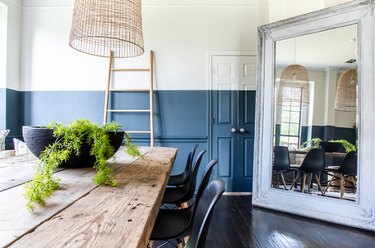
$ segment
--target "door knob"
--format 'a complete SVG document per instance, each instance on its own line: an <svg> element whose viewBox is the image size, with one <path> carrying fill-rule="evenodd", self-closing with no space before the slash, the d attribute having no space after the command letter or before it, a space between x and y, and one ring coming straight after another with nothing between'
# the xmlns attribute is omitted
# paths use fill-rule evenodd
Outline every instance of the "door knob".
<svg viewBox="0 0 375 248"><path fill-rule="evenodd" d="M239 133L245 133L246 131L246 129L242 128L241 127L239 131L241 132Z"/></svg>
<svg viewBox="0 0 375 248"><path fill-rule="evenodd" d="M231 128L231 133L236 133L237 131L237 129L235 128Z"/></svg>

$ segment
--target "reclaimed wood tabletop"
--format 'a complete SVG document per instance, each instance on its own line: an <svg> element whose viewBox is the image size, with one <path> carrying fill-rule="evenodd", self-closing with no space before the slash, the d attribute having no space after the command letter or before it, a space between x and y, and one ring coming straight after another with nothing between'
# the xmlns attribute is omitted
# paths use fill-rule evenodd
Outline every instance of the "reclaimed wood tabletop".
<svg viewBox="0 0 375 248"><path fill-rule="evenodd" d="M26 200L23 196L24 192L23 184L32 178L34 171L30 170L37 162L37 158L30 156L8 158L0 161L0 247L124 247L146 247L164 192L177 152L176 148L144 148L140 150L145 154L142 159L132 158L124 153L124 147L120 149L109 163L114 163L115 168L115 177L120 184L116 187L98 186L91 180L95 172L92 168L66 169L55 172L55 176L61 179L61 184L59 188L47 202L45 206L36 208L33 213L28 211L25 206Z"/></svg>

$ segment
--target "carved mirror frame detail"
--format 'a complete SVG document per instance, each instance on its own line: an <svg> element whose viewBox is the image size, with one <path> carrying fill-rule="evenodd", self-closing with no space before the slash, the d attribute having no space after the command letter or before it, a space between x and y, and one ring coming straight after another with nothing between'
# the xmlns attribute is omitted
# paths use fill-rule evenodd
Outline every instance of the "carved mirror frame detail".
<svg viewBox="0 0 375 248"><path fill-rule="evenodd" d="M258 34L257 104L256 125L253 192L253 205L323 220L370 230L375 230L375 117L375 27L374 0L357 0L340 5L259 27ZM275 100L273 85L275 78L275 48L276 41L282 40L354 24L357 24L358 54L358 113L359 117L358 134L358 194L357 201L353 202L339 199L304 194L271 188L273 133L273 117L274 111L273 100Z"/></svg>

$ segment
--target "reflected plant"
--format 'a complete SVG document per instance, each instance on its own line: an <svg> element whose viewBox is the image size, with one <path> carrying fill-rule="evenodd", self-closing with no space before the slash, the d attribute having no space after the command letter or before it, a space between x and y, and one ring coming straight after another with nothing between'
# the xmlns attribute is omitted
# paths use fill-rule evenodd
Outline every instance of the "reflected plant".
<svg viewBox="0 0 375 248"><path fill-rule="evenodd" d="M338 140L329 140L329 142L336 142L341 143L341 144L344 148L347 153L352 151L356 151L357 150L356 146L344 139L340 139Z"/></svg>
<svg viewBox="0 0 375 248"><path fill-rule="evenodd" d="M304 150L309 151L311 149L318 149L320 146L320 144L322 140L319 138L313 138L309 140L304 142L301 146Z"/></svg>
<svg viewBox="0 0 375 248"><path fill-rule="evenodd" d="M322 140L319 138L313 138L303 143L302 146L304 150L308 151L311 149L316 149L320 148L320 144ZM339 139L337 140L330 140L327 142L334 142L341 143L347 153L352 151L356 151L357 150L356 146L344 139Z"/></svg>

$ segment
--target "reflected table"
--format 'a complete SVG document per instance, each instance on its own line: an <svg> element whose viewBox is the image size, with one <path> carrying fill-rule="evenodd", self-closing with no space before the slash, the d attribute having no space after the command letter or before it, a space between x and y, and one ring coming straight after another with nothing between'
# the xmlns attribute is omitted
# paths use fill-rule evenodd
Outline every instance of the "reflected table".
<svg viewBox="0 0 375 248"><path fill-rule="evenodd" d="M93 183L92 178L95 172L92 168L62 169L54 174L61 179L61 186L46 203L45 207L38 207L33 214L24 208L26 201L23 197L24 190L23 184L32 178L34 173L32 167L37 163L37 159L31 155L24 155L0 160L0 246L25 247L146 247L164 192L177 152L176 148L140 148L145 157L141 159L132 158L124 153L123 146L115 155L116 159L108 161L115 164L115 177L119 183L118 187L97 186Z"/></svg>

